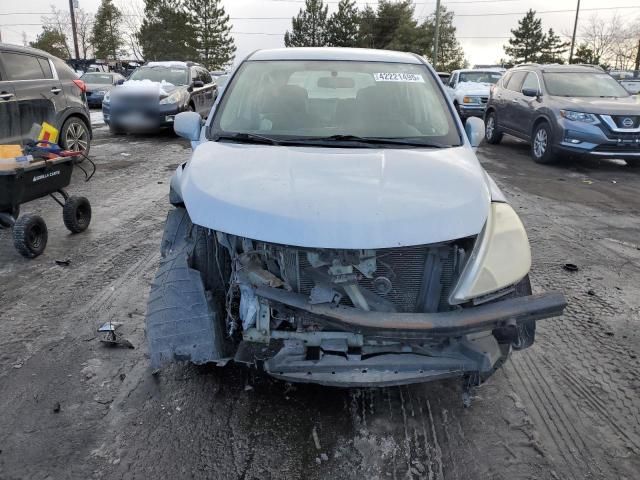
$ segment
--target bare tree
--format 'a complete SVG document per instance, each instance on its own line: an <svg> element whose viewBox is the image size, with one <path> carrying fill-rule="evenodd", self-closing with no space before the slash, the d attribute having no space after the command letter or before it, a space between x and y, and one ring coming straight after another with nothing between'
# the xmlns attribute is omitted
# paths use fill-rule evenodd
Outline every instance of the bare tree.
<svg viewBox="0 0 640 480"><path fill-rule="evenodd" d="M44 27L46 27L59 33L64 39L64 48L67 58L71 58L71 50L69 42L72 38L72 32L69 11L58 10L54 5L51 5L51 14L41 18Z"/></svg>
<svg viewBox="0 0 640 480"><path fill-rule="evenodd" d="M128 48L130 52L136 60L143 60L142 50L138 38L138 34L144 15L144 9L142 4L128 0L117 0L115 4L122 14L121 20L122 24L121 32L123 33Z"/></svg>
<svg viewBox="0 0 640 480"><path fill-rule="evenodd" d="M82 58L86 59L92 51L91 35L93 26L93 15L81 9L75 10L76 27Z"/></svg>

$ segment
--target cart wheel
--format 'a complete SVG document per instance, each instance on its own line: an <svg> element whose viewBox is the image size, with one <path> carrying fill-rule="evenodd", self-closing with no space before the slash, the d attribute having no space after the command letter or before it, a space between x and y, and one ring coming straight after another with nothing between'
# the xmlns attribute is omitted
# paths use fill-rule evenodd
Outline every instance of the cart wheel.
<svg viewBox="0 0 640 480"><path fill-rule="evenodd" d="M88 227L91 221L92 212L90 203L88 199L84 197L71 196L67 199L63 209L63 220L66 227L71 233L79 233L85 231Z"/></svg>
<svg viewBox="0 0 640 480"><path fill-rule="evenodd" d="M26 214L17 220L13 228L13 233L14 245L20 254L27 258L34 258L42 254L46 246L48 238L48 232L46 224L42 218L38 215Z"/></svg>

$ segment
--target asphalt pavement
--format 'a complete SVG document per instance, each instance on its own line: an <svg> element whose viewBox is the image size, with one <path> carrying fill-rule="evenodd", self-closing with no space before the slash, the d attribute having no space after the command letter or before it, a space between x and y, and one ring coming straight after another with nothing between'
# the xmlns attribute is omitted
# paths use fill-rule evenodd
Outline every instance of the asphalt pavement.
<svg viewBox="0 0 640 480"><path fill-rule="evenodd" d="M152 376L143 335L146 298L158 261L163 224L168 208L168 182L176 166L189 157L189 145L169 132L142 136L111 136L98 115L92 115L95 131L92 153L99 170L89 184L76 174L70 192L87 196L93 203L93 222L88 232L72 236L63 228L61 208L45 198L24 206L23 211L41 213L51 229L46 254L32 261L21 258L13 248L7 230L0 234L0 479L148 479L153 478L252 479L566 479L637 479L640 471L640 196L640 173L621 162L569 160L558 166L540 166L531 161L526 144L513 140L479 148L478 157L504 191L526 224L533 252L533 291L560 289L570 302L564 317L540 322L534 347L514 353L507 365L476 391L471 408L463 408L459 382L364 390L287 385L233 365L220 369L176 364ZM120 332L135 348L110 348L101 343L96 328L106 321L121 322ZM577 272L563 269L565 263L578 265Z"/></svg>

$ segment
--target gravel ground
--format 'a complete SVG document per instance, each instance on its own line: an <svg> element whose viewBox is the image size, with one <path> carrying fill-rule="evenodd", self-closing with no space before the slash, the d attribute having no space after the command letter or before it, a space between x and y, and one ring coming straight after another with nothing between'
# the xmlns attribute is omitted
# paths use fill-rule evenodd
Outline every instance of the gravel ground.
<svg viewBox="0 0 640 480"><path fill-rule="evenodd" d="M63 227L60 209L50 199L31 203L23 210L42 214L51 228L47 253L33 261L23 259L13 250L7 230L0 235L0 479L176 478L241 479L353 478L390 479L637 479L640 468L640 336L638 328L640 300L640 174L618 162L569 162L556 167L534 165L526 145L515 141L481 148L478 156L506 193L528 227L534 257L533 290L561 289L570 301L564 317L539 323L537 341L531 349L515 353L509 363L478 390L471 408L464 410L457 381L375 390L344 390L282 384L232 365L220 370L177 365L151 376L144 338L144 316L147 292L158 262L162 225L168 209L168 182L174 168L189 157L188 145L167 132L156 136L111 137L96 115L96 137L92 152L100 169L90 184L77 175L69 191L91 198L95 218L89 231L71 237ZM136 348L105 348L96 333L97 326L108 320L122 323L121 331ZM578 264L579 272L566 272L561 266L568 262ZM54 260L68 260L69 266L58 266Z"/></svg>

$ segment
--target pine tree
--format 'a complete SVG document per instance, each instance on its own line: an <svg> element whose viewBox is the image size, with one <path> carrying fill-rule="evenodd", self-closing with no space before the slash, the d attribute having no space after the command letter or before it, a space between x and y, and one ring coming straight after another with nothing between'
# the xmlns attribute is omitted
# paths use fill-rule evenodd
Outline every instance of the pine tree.
<svg viewBox="0 0 640 480"><path fill-rule="evenodd" d="M364 48L374 48L375 38L374 29L375 31L375 25L377 21L377 13L371 6L367 5L360 13L359 17L358 34L358 46Z"/></svg>
<svg viewBox="0 0 640 480"><path fill-rule="evenodd" d="M65 59L69 57L66 45L66 38L63 33L56 29L45 25L42 32L37 36L36 41L30 42L30 46L47 52L54 56Z"/></svg>
<svg viewBox="0 0 640 480"><path fill-rule="evenodd" d="M518 28L511 30L512 36L509 40L509 45L504 46L505 53L510 56L512 60L515 64L531 62L537 62L545 45L546 37L542 29L541 20L536 18L534 10L530 9L525 16L518 23Z"/></svg>
<svg viewBox="0 0 640 480"><path fill-rule="evenodd" d="M327 45L339 47L356 47L358 43L359 17L358 11L355 0L340 0L337 11L331 15L327 23L326 31L327 33Z"/></svg>
<svg viewBox="0 0 640 480"><path fill-rule="evenodd" d="M327 45L327 35L326 28L327 24L328 6L324 5L322 0L306 0L304 9L301 9L296 17L292 18L292 30L285 33L284 41L287 47L314 47Z"/></svg>
<svg viewBox="0 0 640 480"><path fill-rule="evenodd" d="M559 36L555 34L554 30L551 27L545 37L545 41L539 56L538 61L542 63L565 63L564 55L568 50L570 43L562 41L562 40Z"/></svg>
<svg viewBox="0 0 640 480"><path fill-rule="evenodd" d="M92 33L92 43L96 57L102 59L109 59L116 60L123 45L122 36L120 30L120 22L122 15L118 8L113 4L113 0L102 0L95 17L94 27Z"/></svg>
<svg viewBox="0 0 640 480"><path fill-rule="evenodd" d="M577 64L591 64L596 65L600 64L600 59L588 45L582 42L577 48L572 59L572 63Z"/></svg>
<svg viewBox="0 0 640 480"><path fill-rule="evenodd" d="M450 71L463 68L467 65L464 55L464 51L457 40L456 33L456 28L453 24L454 16L454 12L450 11L443 5L440 6L440 20L438 50L438 56L437 60L433 60L433 40L435 36L436 12L432 13L426 20L422 26L424 31L424 35L427 40L425 55L437 70Z"/></svg>
<svg viewBox="0 0 640 480"><path fill-rule="evenodd" d="M195 32L195 46L199 54L199 61L210 70L219 69L232 62L236 48L231 33L231 27L229 16L219 0L185 0L184 5L191 17L191 24Z"/></svg>
<svg viewBox="0 0 640 480"><path fill-rule="evenodd" d="M182 3L178 0L145 0L145 17L138 33L138 39L144 55L147 60L188 60L197 59L199 55L196 46L196 32L191 23L191 17L184 9Z"/></svg>

